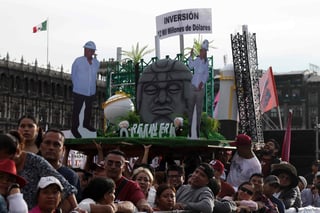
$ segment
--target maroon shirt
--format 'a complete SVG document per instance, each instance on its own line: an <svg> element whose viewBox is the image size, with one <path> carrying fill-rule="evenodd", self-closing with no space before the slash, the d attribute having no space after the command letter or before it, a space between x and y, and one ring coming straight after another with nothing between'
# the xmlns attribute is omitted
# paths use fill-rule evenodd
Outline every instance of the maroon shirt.
<svg viewBox="0 0 320 213"><path fill-rule="evenodd" d="M128 179L123 176L116 182L116 195L119 188L120 186L120 192L119 190L118 195L115 199L115 201L131 201L135 206L141 199L145 199L145 196L139 185L134 181Z"/></svg>
<svg viewBox="0 0 320 213"><path fill-rule="evenodd" d="M226 196L228 196L233 197L235 193L235 189L229 184L222 180L221 181L221 190L217 196L220 198L222 198Z"/></svg>

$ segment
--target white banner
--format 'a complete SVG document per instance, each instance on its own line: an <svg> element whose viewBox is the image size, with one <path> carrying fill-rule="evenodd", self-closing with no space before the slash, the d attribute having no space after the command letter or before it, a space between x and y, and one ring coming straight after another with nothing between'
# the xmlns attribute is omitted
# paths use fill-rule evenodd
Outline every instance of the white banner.
<svg viewBox="0 0 320 213"><path fill-rule="evenodd" d="M197 8L195 9L179 10L167 13L156 17L156 33L160 39L166 38L172 36L183 34L193 34L212 33L212 21L211 8Z"/></svg>

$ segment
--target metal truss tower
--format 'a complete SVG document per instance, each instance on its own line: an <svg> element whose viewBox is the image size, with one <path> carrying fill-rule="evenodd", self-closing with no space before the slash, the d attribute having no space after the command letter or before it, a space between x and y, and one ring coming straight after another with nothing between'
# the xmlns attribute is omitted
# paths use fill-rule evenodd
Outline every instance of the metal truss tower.
<svg viewBox="0 0 320 213"><path fill-rule="evenodd" d="M246 26L243 26L243 31L242 36L239 32L234 35L231 35L231 40L233 60L234 69L236 85L236 90L238 103L239 117L239 133L243 133L247 134L251 136L253 142L262 143L264 142L263 136L262 121L260 106L260 97L258 71L257 49L256 46L256 38L255 34L250 34L246 28Z"/></svg>

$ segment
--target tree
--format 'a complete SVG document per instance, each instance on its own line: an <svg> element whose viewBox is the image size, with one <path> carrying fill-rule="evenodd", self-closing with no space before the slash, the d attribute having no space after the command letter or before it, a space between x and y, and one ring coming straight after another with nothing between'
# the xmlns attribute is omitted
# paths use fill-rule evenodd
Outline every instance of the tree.
<svg viewBox="0 0 320 213"><path fill-rule="evenodd" d="M133 45L132 44L132 49L131 51L127 51L123 50L122 53L123 55L128 57L128 59L132 60L134 65L135 81L135 95L137 95L137 87L140 75L139 64L141 60L145 55L150 53L154 51L154 49L148 50L146 50L148 46L148 45L145 46L140 49L139 48L139 42L137 42L136 47ZM136 103L135 104L136 106Z"/></svg>
<svg viewBox="0 0 320 213"><path fill-rule="evenodd" d="M194 39L193 46L191 47L186 47L185 49L187 53L186 52L185 57L188 57L191 50L192 48L195 56L196 56L200 54L200 52L201 46L204 40L202 36L199 33L197 40L195 37ZM211 45L210 44L214 43L212 39L210 42L209 40L209 49L210 48L216 49L217 48Z"/></svg>

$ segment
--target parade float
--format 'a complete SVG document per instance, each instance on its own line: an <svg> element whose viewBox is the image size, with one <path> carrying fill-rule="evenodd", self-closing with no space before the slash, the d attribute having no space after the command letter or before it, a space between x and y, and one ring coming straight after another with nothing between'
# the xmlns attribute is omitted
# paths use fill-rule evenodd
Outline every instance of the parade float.
<svg viewBox="0 0 320 213"><path fill-rule="evenodd" d="M189 127L188 119L186 113L189 86L191 79L191 74L189 68L182 62L178 60L162 59L154 62L145 67L139 79L136 92L135 105L130 94L122 91L117 91L101 105L104 113L104 127L96 133L96 138L89 134L86 138L86 132L80 132L85 136L82 138L71 138L66 140L66 148L73 150L77 150L86 154L97 154L97 149L94 141L102 146L105 153L108 150L117 148L123 150L129 156L141 156L143 153L143 145L152 145L150 152L150 156L154 156L162 153L173 155L177 158L181 158L188 153L206 153L210 156L216 150L222 148L233 149L225 138L218 132L219 128L219 122L210 116L206 110L203 111L201 119L201 134L199 138L193 138L188 137ZM208 108L206 103L204 108Z"/></svg>
<svg viewBox="0 0 320 213"><path fill-rule="evenodd" d="M132 47L132 52L122 51L125 55L129 56L131 60L123 62L119 60L106 62L104 68L106 83L107 100L102 105L104 112L104 125L103 130L97 132L96 137L89 136L76 139L67 139L66 144L67 148L78 150L85 153L96 153L96 146L93 140L102 145L104 151L115 148L123 149L129 156L141 155L143 151L143 145L153 145L149 155L155 155L162 153L184 156L190 153L205 153L214 154L214 150L222 148L232 149L224 136L219 133L219 121L213 118L214 86L213 56L207 58L209 65L209 79L206 83L200 127L200 133L196 122L188 123L195 120L200 117L189 111L191 81L193 71L187 65L187 58L184 54L183 39L183 34L191 34L212 33L211 8L195 8L191 9L173 11L156 17L156 56L147 64L142 59L145 48L139 49L138 42L136 48ZM172 36L180 36L180 52L175 59L171 59L167 55L164 59L160 59L160 40ZM196 14L196 18L176 21L165 21L170 17L179 17L181 13ZM199 36L190 49L194 49L195 53L199 53L203 39ZM84 136L90 132L84 132Z"/></svg>

